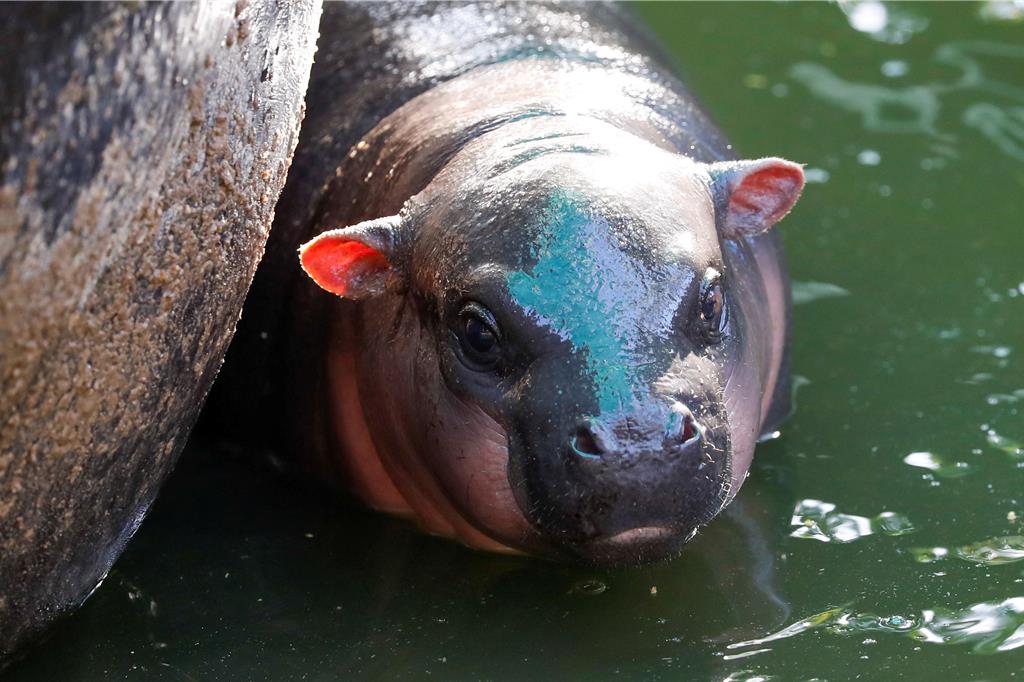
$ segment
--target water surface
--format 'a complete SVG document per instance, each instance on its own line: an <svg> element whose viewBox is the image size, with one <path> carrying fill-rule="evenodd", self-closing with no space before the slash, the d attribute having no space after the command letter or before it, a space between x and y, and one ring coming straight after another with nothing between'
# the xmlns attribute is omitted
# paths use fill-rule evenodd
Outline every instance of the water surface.
<svg viewBox="0 0 1024 682"><path fill-rule="evenodd" d="M649 568L604 572L472 552L284 480L270 466L210 444L193 444L136 538L91 600L8 678L12 680L533 679L1008 679L1024 666L1024 297L1024 24L1004 8L974 4L773 4L656 4L637 7L665 42L691 87L745 155L779 154L807 163L810 185L798 209L783 225L797 296L794 353L798 409L777 439L759 446L752 477L727 515L712 524L681 559Z"/></svg>

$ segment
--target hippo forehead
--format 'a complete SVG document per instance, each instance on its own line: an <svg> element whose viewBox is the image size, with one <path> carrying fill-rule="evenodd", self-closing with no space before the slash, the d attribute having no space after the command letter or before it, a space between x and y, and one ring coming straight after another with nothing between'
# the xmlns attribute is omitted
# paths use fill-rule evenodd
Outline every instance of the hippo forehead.
<svg viewBox="0 0 1024 682"><path fill-rule="evenodd" d="M679 252L690 252L699 258L713 258L718 251L707 167L602 122L581 117L541 116L506 125L465 145L416 199L420 210L433 215L432 226L421 226L417 239L462 242L467 261L497 260L517 251L516 244L529 243L533 235L522 233L536 223L535 216L545 210L551 194L571 192L579 203L614 220L616 229L628 230L624 244L635 251L645 251L653 257L672 258Z"/></svg>
<svg viewBox="0 0 1024 682"><path fill-rule="evenodd" d="M620 223L572 190L556 190L549 195L530 230L529 252L518 267L507 269L505 276L509 297L526 315L568 343L583 357L600 413L608 414L626 411L647 391L655 352L672 333L673 320L687 292L693 288L694 270L686 265L686 253L680 253L672 260L657 258L629 241L637 226Z"/></svg>
<svg viewBox="0 0 1024 682"><path fill-rule="evenodd" d="M477 265L491 263L516 267L534 255L537 241L547 239L552 204L571 202L579 211L608 224L605 232L614 238L618 248L647 263L708 263L721 258L706 167L616 130L537 129L533 126L508 126L521 129L516 134L502 129L502 137L484 146L479 140L462 151L413 203L419 222L416 239L432 270L451 268L464 271Z"/></svg>

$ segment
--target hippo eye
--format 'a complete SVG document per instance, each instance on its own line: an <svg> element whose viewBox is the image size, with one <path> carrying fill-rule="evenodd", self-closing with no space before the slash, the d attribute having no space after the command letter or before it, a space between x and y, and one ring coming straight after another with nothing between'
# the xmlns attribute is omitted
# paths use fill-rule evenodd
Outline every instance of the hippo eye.
<svg viewBox="0 0 1024 682"><path fill-rule="evenodd" d="M721 340L724 335L728 321L728 314L726 294L721 275L717 270L709 269L701 287L698 314L701 328L707 340L711 343L716 343Z"/></svg>
<svg viewBox="0 0 1024 682"><path fill-rule="evenodd" d="M487 309L477 303L469 303L463 307L459 315L456 332L462 349L462 354L472 369L487 370L494 368L501 357L500 337L494 317Z"/></svg>

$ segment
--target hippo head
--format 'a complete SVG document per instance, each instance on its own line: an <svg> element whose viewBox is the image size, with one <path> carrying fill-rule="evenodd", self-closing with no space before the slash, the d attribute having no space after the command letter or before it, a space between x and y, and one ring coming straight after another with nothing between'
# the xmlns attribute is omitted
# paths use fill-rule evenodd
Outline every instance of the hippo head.
<svg viewBox="0 0 1024 682"><path fill-rule="evenodd" d="M443 517L457 530L462 522L504 546L602 564L637 562L672 555L720 510L746 474L760 422L763 386L755 380L733 381L746 364L766 361L744 350L756 330L748 318L761 305L756 288L728 255L729 244L757 238L790 211L804 183L801 166L779 159L701 164L599 122L509 124L468 143L397 215L325 232L301 248L303 268L323 289L359 302L356 373L368 430L383 469L420 520Z"/></svg>

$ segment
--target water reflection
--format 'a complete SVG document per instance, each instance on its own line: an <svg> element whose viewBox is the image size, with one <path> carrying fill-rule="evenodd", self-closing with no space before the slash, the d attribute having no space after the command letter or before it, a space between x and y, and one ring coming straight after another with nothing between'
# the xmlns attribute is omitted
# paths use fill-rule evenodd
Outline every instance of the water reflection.
<svg viewBox="0 0 1024 682"><path fill-rule="evenodd" d="M793 472L780 456L760 465L740 496L677 561L636 569L598 571L521 557L505 557L468 550L449 541L430 538L406 523L353 508L249 460L193 446L138 536L97 594L48 642L48 656L34 656L13 671L10 680L107 679L138 669L149 679L251 679L254 670L267 679L290 679L294 669L330 671L330 678L406 679L427 676L504 678L512 668L521 676L572 677L604 670L609 660L641 677L683 666L700 679L715 647L783 624L792 614L779 580L778 560Z"/></svg>
<svg viewBox="0 0 1024 682"><path fill-rule="evenodd" d="M844 297L849 295L849 291L837 285L825 282L809 281L792 281L792 297L794 305L798 305L812 302L816 300L839 297Z"/></svg>
<svg viewBox="0 0 1024 682"><path fill-rule="evenodd" d="M912 36L925 30L929 23L928 19L919 15L900 4L887 4L877 0L840 0L839 5L846 16L851 27L860 32L864 33L881 42L899 44L907 42Z"/></svg>
<svg viewBox="0 0 1024 682"><path fill-rule="evenodd" d="M730 653L755 646L761 652L772 651L763 645L817 630L839 635L854 635L866 633L880 633L897 634L922 642L947 645L969 645L975 653L991 654L1013 650L1024 645L1024 597L1014 597L996 602L980 602L958 610L926 609L917 615L897 615L880 616L872 613L848 611L846 607L832 608L804 619L764 637L730 644L726 648ZM729 653L734 659L742 654Z"/></svg>
<svg viewBox="0 0 1024 682"><path fill-rule="evenodd" d="M905 515L887 511L871 518L836 512L836 504L813 499L805 499L797 503L791 519L791 525L797 527L790 533L790 537L816 540L822 542L848 543L876 533L892 536L902 535L915 531L914 526Z"/></svg>
<svg viewBox="0 0 1024 682"><path fill-rule="evenodd" d="M968 462L958 461L948 461L943 457L934 453L925 451L909 453L903 460L907 465L928 470L940 477L949 479L962 477L973 472L974 468Z"/></svg>
<svg viewBox="0 0 1024 682"><path fill-rule="evenodd" d="M986 0L980 4L979 17L985 21L1000 22L1004 21L1011 22L1017 22L1024 21L1024 0Z"/></svg>
<svg viewBox="0 0 1024 682"><path fill-rule="evenodd" d="M943 98L953 93L994 95L1005 102L973 101L963 108L960 119L965 126L978 132L1009 157L1024 161L1024 87L986 76L980 59L1024 60L1024 47L984 41L960 41L942 45L933 52L933 61L959 71L959 77L949 82L933 82L897 87L845 80L824 65L814 62L799 62L790 67L789 76L806 87L811 94L844 110L860 115L862 126L867 130L885 133L926 135L946 143L954 143L958 137L939 129L939 117ZM939 145L932 148L941 155L956 155L947 145ZM858 3L853 11L865 12L864 7L882 6L882 3ZM899 72L890 68L887 77Z"/></svg>
<svg viewBox="0 0 1024 682"><path fill-rule="evenodd" d="M931 563L951 557L957 558L970 563L991 566L1013 563L1024 560L1024 536L1014 535L993 538L951 549L944 547L912 548L908 551L919 563Z"/></svg>
<svg viewBox="0 0 1024 682"><path fill-rule="evenodd" d="M986 442L991 446L999 450L1015 459L1024 458L1024 445L1017 441L1000 434L986 424L981 427L985 434Z"/></svg>

